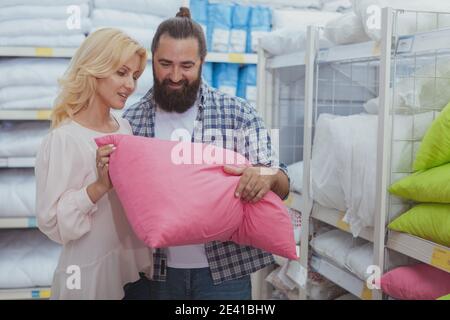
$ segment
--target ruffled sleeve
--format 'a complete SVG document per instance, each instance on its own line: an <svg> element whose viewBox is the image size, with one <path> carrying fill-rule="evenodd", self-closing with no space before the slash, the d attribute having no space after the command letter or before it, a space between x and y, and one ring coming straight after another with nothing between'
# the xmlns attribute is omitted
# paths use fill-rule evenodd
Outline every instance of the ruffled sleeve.
<svg viewBox="0 0 450 320"><path fill-rule="evenodd" d="M43 141L37 155L35 167L36 182L37 186L36 193L36 215L39 229L55 242L65 244L72 240L78 239L91 230L91 216L97 209L97 205L92 202L87 193L86 177L88 173L89 164L85 163L82 156L83 150L76 138L61 130L55 129Z"/></svg>

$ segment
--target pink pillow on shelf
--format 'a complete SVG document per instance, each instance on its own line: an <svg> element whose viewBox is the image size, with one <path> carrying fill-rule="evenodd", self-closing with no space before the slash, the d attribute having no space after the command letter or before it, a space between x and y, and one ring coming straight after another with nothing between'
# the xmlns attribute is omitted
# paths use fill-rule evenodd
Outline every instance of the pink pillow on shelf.
<svg viewBox="0 0 450 320"><path fill-rule="evenodd" d="M110 135L95 139L98 146L113 144L118 148L110 156L110 177L132 227L139 238L149 246L154 248L205 243L212 241L232 241L239 244L252 246L291 259L297 259L293 228L288 212L281 199L271 191L257 203L245 203L233 196L240 177L226 174L223 170L223 164L249 165L243 156L232 151L205 144L185 142L167 141L158 139L127 135Z"/></svg>
<svg viewBox="0 0 450 320"><path fill-rule="evenodd" d="M441 270L421 262L420 264L398 267L388 272L381 277L381 287L383 292L394 298L402 300L434 300L450 292L450 273Z"/></svg>

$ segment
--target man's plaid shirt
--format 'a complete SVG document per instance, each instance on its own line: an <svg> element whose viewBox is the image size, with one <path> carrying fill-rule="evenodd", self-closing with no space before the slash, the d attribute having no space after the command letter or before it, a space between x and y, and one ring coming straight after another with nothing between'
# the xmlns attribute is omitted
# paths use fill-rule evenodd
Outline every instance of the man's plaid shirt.
<svg viewBox="0 0 450 320"><path fill-rule="evenodd" d="M258 164L266 166L278 167L287 174L286 166L278 163L277 155L272 151L270 137L261 119L253 108L244 100L218 91L210 87L202 81L197 102L198 106L198 112L192 136L192 142L200 142L212 144L238 152L245 156L253 164ZM215 241L205 244L205 250L214 284L219 284L225 281L242 277L274 263L273 255L264 251L248 246L241 246L231 242L221 242ZM155 137L155 118L156 106L153 96L153 88L137 103L128 108L122 116L130 122L134 135L149 137ZM156 249L154 255L154 273L153 280L165 281L166 275L166 255L163 249Z"/></svg>

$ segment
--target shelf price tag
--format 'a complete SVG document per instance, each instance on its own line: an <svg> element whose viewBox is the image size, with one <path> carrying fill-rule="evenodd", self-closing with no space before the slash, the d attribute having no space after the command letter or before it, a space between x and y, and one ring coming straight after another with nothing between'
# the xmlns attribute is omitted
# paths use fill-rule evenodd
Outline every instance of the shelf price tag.
<svg viewBox="0 0 450 320"><path fill-rule="evenodd" d="M39 293L39 298L50 298L51 294L51 290L41 290Z"/></svg>
<svg viewBox="0 0 450 320"><path fill-rule="evenodd" d="M288 198L284 201L284 204L289 207L292 205L293 201L293 197L289 194Z"/></svg>
<svg viewBox="0 0 450 320"><path fill-rule="evenodd" d="M228 54L228 60L232 63L245 63L245 56L243 54L235 53L232 53Z"/></svg>
<svg viewBox="0 0 450 320"><path fill-rule="evenodd" d="M51 48L50 48L39 47L35 48L35 56L40 57L52 57L53 55L53 49Z"/></svg>
<svg viewBox="0 0 450 320"><path fill-rule="evenodd" d="M361 294L361 298L364 300L372 300L372 290L369 289L365 283Z"/></svg>
<svg viewBox="0 0 450 320"><path fill-rule="evenodd" d="M347 232L350 232L350 225L347 223L343 221L344 215L345 214L341 214L341 215L338 221L336 226L340 229Z"/></svg>
<svg viewBox="0 0 450 320"><path fill-rule="evenodd" d="M51 110L38 110L36 115L36 119L39 120L50 120Z"/></svg>
<svg viewBox="0 0 450 320"><path fill-rule="evenodd" d="M447 250L443 248L438 247L434 247L433 251L430 264L434 266L444 270L448 272L450 272L450 250Z"/></svg>

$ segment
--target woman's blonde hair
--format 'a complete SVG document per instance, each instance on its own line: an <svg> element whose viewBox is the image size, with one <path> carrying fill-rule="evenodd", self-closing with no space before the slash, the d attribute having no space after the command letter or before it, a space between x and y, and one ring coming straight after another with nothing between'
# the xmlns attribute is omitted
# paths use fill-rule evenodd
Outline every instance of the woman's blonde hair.
<svg viewBox="0 0 450 320"><path fill-rule="evenodd" d="M147 62L147 51L136 41L121 31L113 28L102 28L89 35L81 45L72 58L68 68L61 79L59 79L60 91L56 99L51 117L52 123L52 128L57 128L66 118L71 118L84 107L90 106L96 90L97 78L105 78L111 75L115 72L128 60L135 54L140 55L141 61L139 72L139 77L145 69Z"/></svg>

